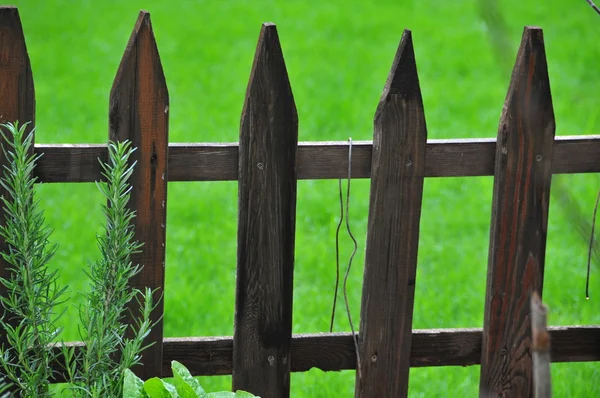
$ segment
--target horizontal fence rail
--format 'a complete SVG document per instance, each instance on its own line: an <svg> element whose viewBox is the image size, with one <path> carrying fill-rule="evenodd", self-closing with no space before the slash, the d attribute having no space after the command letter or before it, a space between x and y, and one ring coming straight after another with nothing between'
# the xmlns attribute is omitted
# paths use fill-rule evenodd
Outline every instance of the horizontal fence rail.
<svg viewBox="0 0 600 398"><path fill-rule="evenodd" d="M168 181L173 182L196 181L237 181L239 149L238 143L170 143L168 154ZM441 140L431 139L427 141L424 177L464 177L493 176L496 148L496 138L484 139L451 139ZM43 154L34 173L43 183L67 183L94 182L102 178L98 159L106 160L108 152L105 144L35 144L36 153ZM299 142L297 154L297 179L304 180L348 178L348 141L338 142ZM556 174L600 173L600 135L583 136L557 136L555 140L551 173ZM370 178L372 147L372 141L352 141L352 178Z"/></svg>

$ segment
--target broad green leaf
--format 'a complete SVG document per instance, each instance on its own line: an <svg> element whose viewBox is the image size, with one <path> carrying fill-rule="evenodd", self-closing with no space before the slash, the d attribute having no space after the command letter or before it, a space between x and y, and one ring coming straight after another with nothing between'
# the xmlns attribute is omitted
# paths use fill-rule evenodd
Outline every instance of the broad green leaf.
<svg viewBox="0 0 600 398"><path fill-rule="evenodd" d="M144 390L144 382L138 377L129 369L125 369L124 376L124 380L123 397L130 398L144 398L148 396Z"/></svg>
<svg viewBox="0 0 600 398"><path fill-rule="evenodd" d="M171 365L174 377L174 384L181 398L202 398L206 397L206 392L202 388L199 382L193 378L187 368L182 364L176 361L172 361Z"/></svg>
<svg viewBox="0 0 600 398"><path fill-rule="evenodd" d="M258 396L256 396L248 392L242 390L238 390L235 395L237 397L248 398L252 397L257 398L261 398Z"/></svg>
<svg viewBox="0 0 600 398"><path fill-rule="evenodd" d="M149 379L144 383L144 389L150 398L179 398L176 388L172 385L163 381L157 377Z"/></svg>
<svg viewBox="0 0 600 398"><path fill-rule="evenodd" d="M243 390L238 390L236 393L230 392L217 392L209 393L206 398L234 398L238 397L245 398L261 398Z"/></svg>

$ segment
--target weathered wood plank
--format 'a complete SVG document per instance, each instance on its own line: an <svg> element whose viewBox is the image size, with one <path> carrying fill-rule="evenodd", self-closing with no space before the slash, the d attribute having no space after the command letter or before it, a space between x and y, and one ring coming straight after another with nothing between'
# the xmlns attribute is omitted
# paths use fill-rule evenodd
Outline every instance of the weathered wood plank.
<svg viewBox="0 0 600 398"><path fill-rule="evenodd" d="M168 165L169 171L169 181L236 181L238 174L238 143L190 143L188 144L170 144ZM426 151L425 177L452 177L489 176L493 175L496 148L495 139L453 139L451 140L428 140ZM101 170L98 164L98 158L106 159L107 151L105 145L83 144L37 144L35 152L44 154L35 171L37 177L46 183L61 182L92 182L101 179ZM337 179L347 177L348 142L300 142L297 154L297 179ZM552 174L596 173L600 171L600 136L557 136L554 147L552 170ZM353 141L353 178L370 178L372 147L371 141Z"/></svg>
<svg viewBox="0 0 600 398"><path fill-rule="evenodd" d="M481 355L482 329L451 329L413 330L410 363L410 367L468 366L480 364ZM165 338L163 344L163 377L171 376L171 361L176 360L185 364L194 376L230 375L232 371L233 339L229 337L219 337ZM303 334L293 335L291 349L291 372L303 372L316 368L326 371L335 371L356 369L356 354L351 333L324 333L320 334ZM552 341L551 358L554 363L600 361L600 326L570 326L568 327L548 327ZM59 372L65 371L58 363L53 367ZM81 343L69 343L69 345L81 346Z"/></svg>
<svg viewBox="0 0 600 398"><path fill-rule="evenodd" d="M246 94L240 129L237 272L233 364L233 390L242 389L265 398L284 398L290 395L290 347L291 343L296 196L296 154L298 139L298 117L276 28L274 24L263 24L261 31Z"/></svg>
<svg viewBox="0 0 600 398"><path fill-rule="evenodd" d="M18 9L11 6L0 6L0 123L18 123L20 127L27 122L26 132L30 133L34 127L35 119L35 92L31 67ZM0 256L0 278L9 278L8 263ZM4 171L4 167L9 164L5 157L3 151L0 150L0 173ZM0 225L4 225L6 221L3 206L0 205ZM0 252L4 252L8 249L5 240L0 236ZM0 330L0 345L6 344L5 334ZM0 283L0 296L6 296L4 285ZM6 191L0 187L0 196L6 196ZM4 309L0 304L0 317L4 316ZM14 325L18 324L18 319L10 321ZM0 145L5 140L0 136Z"/></svg>
<svg viewBox="0 0 600 398"><path fill-rule="evenodd" d="M410 363L411 367L468 366L480 364L481 354L482 328L466 329L413 330ZM303 372L316 368L326 371L335 371L356 369L356 354L351 333L325 333L293 335L291 350L291 372ZM231 361L233 346L231 337L213 338L165 339L164 360L164 375L169 374L170 360L179 358L187 363L194 375L231 374ZM554 363L569 362L583 362L600 361L600 327L549 327L552 343L551 358Z"/></svg>
<svg viewBox="0 0 600 398"><path fill-rule="evenodd" d="M99 161L105 163L108 159L108 153L106 144L35 144L35 154L43 154L34 170L34 174L41 183L63 183L67 182L76 183L101 181L105 179L102 175L102 168Z"/></svg>
<svg viewBox="0 0 600 398"><path fill-rule="evenodd" d="M542 292L551 180L551 169L555 128L554 117L542 30L534 27L525 27L501 118L497 142L490 242L481 367L480 392L481 396L513 396L528 397L532 395L531 320L530 296L533 291Z"/></svg>
<svg viewBox="0 0 600 398"><path fill-rule="evenodd" d="M369 212L361 312L360 337L360 367L356 377L355 396L363 398L388 397L404 397L408 396L409 362L411 349L412 323L421 209L423 190L427 133L425 118L411 34L410 30L404 30L400 44L375 115Z"/></svg>
<svg viewBox="0 0 600 398"><path fill-rule="evenodd" d="M147 287L156 290L155 301L164 293L164 278L165 258L168 140L168 91L150 19L150 13L141 11L131 35L110 93L110 139L114 141L130 140L136 150L130 159L137 162L131 179L132 189L129 207L137 212L133 222L135 226L135 239L144 244L140 252L132 257L132 263L143 265L143 270L131 281L134 287L143 290ZM135 371L144 379L162 374L162 344L156 344L143 352L143 367L136 367ZM156 323L146 341L163 341L163 326L162 322L163 304L162 299L152 314L152 321ZM140 314L136 307L132 306L134 315Z"/></svg>

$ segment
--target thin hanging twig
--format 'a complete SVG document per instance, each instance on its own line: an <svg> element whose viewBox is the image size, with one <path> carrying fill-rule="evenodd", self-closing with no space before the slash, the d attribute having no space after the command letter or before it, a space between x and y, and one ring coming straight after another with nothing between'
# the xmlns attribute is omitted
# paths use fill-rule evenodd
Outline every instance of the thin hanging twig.
<svg viewBox="0 0 600 398"><path fill-rule="evenodd" d="M586 287L586 299L589 299L589 285L591 265L591 259L593 248L594 239L595 231L595 226L597 210L599 205L600 197L600 190L597 196L593 214L592 225L592 230L591 230L589 246L587 266Z"/></svg>
<svg viewBox="0 0 600 398"><path fill-rule="evenodd" d="M361 366L358 342L353 323L347 297L347 281L353 259L357 251L358 245L351 231L349 220L349 211L350 195L351 177L352 155L352 140L350 137L349 140L348 174L346 205L346 225L348 233L354 244L354 248L349 260L348 267L345 274L343 288L347 314L354 342L357 361L357 370L359 378L362 378L361 370Z"/></svg>
<svg viewBox="0 0 600 398"><path fill-rule="evenodd" d="M586 0L586 1L600 16L600 8L597 6L595 4L592 0Z"/></svg>
<svg viewBox="0 0 600 398"><path fill-rule="evenodd" d="M336 308L338 291L339 287L340 272L339 251L339 234L344 217L344 205L343 200L342 179L339 179L339 187L340 209L340 220L337 226L336 235L336 281L334 295L332 310L329 333L333 332L333 327L335 316L335 312Z"/></svg>
<svg viewBox="0 0 600 398"><path fill-rule="evenodd" d="M354 244L354 248L349 260L347 269L344 277L343 290L347 314L353 338L357 361L357 370L359 378L362 378L358 340L353 324L347 296L347 281L353 260L358 248L358 244L351 230L349 219L349 206L351 189L352 159L352 139L349 137L348 170L346 204L346 225L347 231ZM339 178L340 210L340 220L337 227L336 234L336 281L333 304L330 326L330 332L332 332L335 315L335 311L337 300L337 296L339 285L339 233L344 217L344 206L342 184L342 180Z"/></svg>

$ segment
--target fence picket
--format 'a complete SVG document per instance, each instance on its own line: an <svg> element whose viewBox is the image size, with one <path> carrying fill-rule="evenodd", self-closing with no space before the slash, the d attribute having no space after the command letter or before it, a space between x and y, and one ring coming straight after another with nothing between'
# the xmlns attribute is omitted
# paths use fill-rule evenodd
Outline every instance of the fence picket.
<svg viewBox="0 0 600 398"><path fill-rule="evenodd" d="M421 208L425 165L426 124L410 30L405 29L375 116L370 201L360 326L361 354L360 373L356 379L356 397L406 397L408 393L409 363L411 351L412 322Z"/></svg>
<svg viewBox="0 0 600 398"><path fill-rule="evenodd" d="M158 290L155 297L157 301L164 292L167 178L168 139L168 91L148 11L141 11L138 18L117 72L110 94L110 122L109 135L111 140L130 140L136 149L130 161L138 161L131 179L132 187L129 207L137 212L133 221L135 225L135 239L144 244L140 253L133 256L132 261L144 267L133 283L134 287L141 289L148 287ZM162 375L163 328L162 317L164 305L162 300L153 313L152 319L156 323L146 341L156 343L144 351L142 361L144 366L135 368L137 374L144 378ZM133 306L136 317L139 312Z"/></svg>
<svg viewBox="0 0 600 398"><path fill-rule="evenodd" d="M233 390L243 389L265 398L284 398L290 395L290 348L291 344L296 194L296 155L298 139L298 121L296 109L276 28L274 24L263 24L251 72L241 119L239 160L238 239L236 306L233 346Z"/></svg>
<svg viewBox="0 0 600 398"><path fill-rule="evenodd" d="M35 122L35 92L31 67L18 9L13 6L0 6L0 123L9 122L13 123L17 122L21 125L29 123L26 130L29 134L32 130ZM8 278L9 274L5 260L0 255L0 278ZM0 173L8 163L3 152L0 150ZM0 236L0 252L4 252L7 248L6 242ZM5 221L3 206L0 206L0 225L4 225ZM0 333L0 346L5 345L6 341L4 333ZM4 296L6 292L4 285L0 283L0 296ZM0 187L0 195L5 196L5 190ZM0 305L0 318L4 313L2 305ZM15 318L13 325L18 323ZM0 137L0 143L4 139Z"/></svg>
<svg viewBox="0 0 600 398"><path fill-rule="evenodd" d="M542 30L534 27L525 27L500 122L496 150L488 272L482 348L480 390L481 396L532 396L531 320L530 297L533 291L542 292L551 178L551 171L555 126L550 87Z"/></svg>

